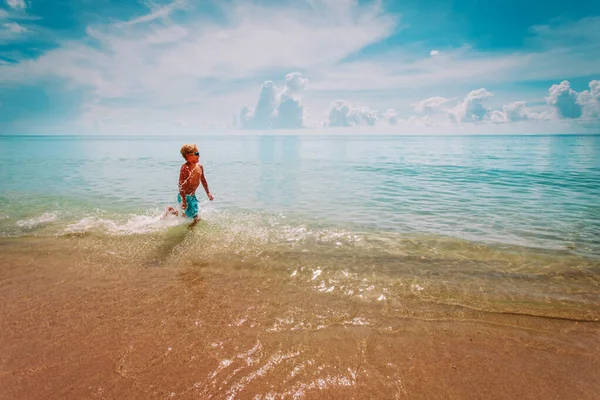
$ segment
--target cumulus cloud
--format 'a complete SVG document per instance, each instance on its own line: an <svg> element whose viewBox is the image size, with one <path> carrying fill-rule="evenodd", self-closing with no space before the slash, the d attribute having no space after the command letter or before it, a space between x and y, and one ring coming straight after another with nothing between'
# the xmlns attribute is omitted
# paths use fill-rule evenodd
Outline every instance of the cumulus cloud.
<svg viewBox="0 0 600 400"><path fill-rule="evenodd" d="M239 127L243 129L250 129L251 127L253 115L252 109L248 106L244 106L240 111L239 116Z"/></svg>
<svg viewBox="0 0 600 400"><path fill-rule="evenodd" d="M416 127L438 127L465 126L474 124L503 125L513 123L529 122L539 125L538 121L555 119L559 116L571 115L568 107L574 103L580 110L580 115L589 119L600 119L600 81L594 80L589 83L589 89L578 93L571 89L569 83L565 81L558 85L553 85L549 90L550 95L548 102L558 111L554 111L549 107L538 107L534 110L530 109L525 101L513 101L496 108L489 107L486 103L494 94L484 88L473 89L463 98L430 97L412 105L416 115L401 119L397 111L391 108L382 113L365 106L358 107L345 100L336 100L329 105L327 120L321 125L325 127L346 127L382 124L411 126ZM286 120L301 120L302 114L300 107L291 107L291 111L285 111L281 99L292 98L306 87L307 81L298 74L289 74L286 78L286 87L280 97L280 102L275 111L276 120L286 113ZM240 114L240 121L247 121L253 117L250 109L244 107ZM317 128L317 123L310 125ZM269 98L274 98L272 93Z"/></svg>
<svg viewBox="0 0 600 400"><path fill-rule="evenodd" d="M504 105L501 110L494 110L489 113L489 118L492 122L499 123L504 123L514 121L522 121L527 120L530 118L528 113L526 111L526 107L525 102L521 101L517 101Z"/></svg>
<svg viewBox="0 0 600 400"><path fill-rule="evenodd" d="M344 100L337 100L330 104L328 124L330 126L351 126L351 124L347 117L352 109L352 105L348 102Z"/></svg>
<svg viewBox="0 0 600 400"><path fill-rule="evenodd" d="M303 106L301 105L299 97L306 88L308 84L308 80L303 77L301 73L296 72L286 75L285 87L280 97L278 112L276 123L276 127L287 129L303 127L303 119L304 113Z"/></svg>
<svg viewBox="0 0 600 400"><path fill-rule="evenodd" d="M472 91L457 105L450 111L448 115L453 122L475 122L484 120L490 111L484 104L485 100L494 95L483 87Z"/></svg>
<svg viewBox="0 0 600 400"><path fill-rule="evenodd" d="M398 114L396 110L394 109L388 109L382 116L384 120L387 120L390 125L397 125L399 121Z"/></svg>
<svg viewBox="0 0 600 400"><path fill-rule="evenodd" d="M470 91L463 100L449 99L437 96L428 98L412 105L417 114L422 114L433 117L445 115L452 122L475 122L482 121L489 117L491 110L484 105L485 100L493 96L492 93L483 88Z"/></svg>
<svg viewBox="0 0 600 400"><path fill-rule="evenodd" d="M552 85L549 90L549 95L546 99L548 104L555 108L558 116L562 118L579 118L582 114L581 106L578 102L578 94L570 86L570 82L565 80L558 84Z"/></svg>
<svg viewBox="0 0 600 400"><path fill-rule="evenodd" d="M582 114L584 118L600 119L600 80L594 80L589 83L589 90L585 90L579 93L577 101L582 108Z"/></svg>
<svg viewBox="0 0 600 400"><path fill-rule="evenodd" d="M284 90L282 94L282 99L293 97L299 95L306 89L308 84L308 80L303 77L301 73L297 72L294 72L286 75L285 86Z"/></svg>
<svg viewBox="0 0 600 400"><path fill-rule="evenodd" d="M499 123L517 122L524 121L546 119L552 118L550 111L534 112L528 109L524 101L516 101L503 105L501 109L492 109L485 104L487 100L494 95L484 88L479 88L471 91L462 99L449 99L442 97L432 97L421 101L412 105L417 114L405 121L413 124L428 125L447 122L456 123L484 123L488 122Z"/></svg>
<svg viewBox="0 0 600 400"><path fill-rule="evenodd" d="M525 121L534 120L542 120L549 119L553 116L550 112L544 111L537 113L528 109L524 101L516 101L503 105L501 110L494 110L489 113L489 121L496 123L504 123Z"/></svg>
<svg viewBox="0 0 600 400"><path fill-rule="evenodd" d="M530 119L530 115L526 109L526 105L524 101L517 101L504 105L502 108L503 113L504 113L509 121L521 121L525 120Z"/></svg>
<svg viewBox="0 0 600 400"><path fill-rule="evenodd" d="M551 106L553 110L543 110L540 112L534 112L528 109L524 101L517 101L504 105L501 110L494 110L489 112L488 116L491 121L498 123L515 122L531 120L545 120L558 118L567 119L575 119L579 118L592 119L600 119L600 81L594 80L589 83L589 90L585 90L579 93L572 89L569 81L564 80L559 84L552 85L549 89L549 94L546 98L547 104Z"/></svg>
<svg viewBox="0 0 600 400"><path fill-rule="evenodd" d="M275 84L271 81L267 81L262 84L257 104L253 116L253 123L256 128L271 128L277 111L277 97Z"/></svg>
<svg viewBox="0 0 600 400"><path fill-rule="evenodd" d="M377 111L372 110L367 107L355 107L347 101L343 100L337 100L331 103L329 111L328 126L333 127L346 127L360 125L374 126L378 120L377 115Z"/></svg>
<svg viewBox="0 0 600 400"><path fill-rule="evenodd" d="M439 51L434 49L435 50L431 50L430 52L430 56L436 56L440 54L440 52Z"/></svg>
<svg viewBox="0 0 600 400"><path fill-rule="evenodd" d="M565 80L558 84L552 85L549 90L549 94L546 98L547 103L554 108L555 113L559 118L572 119L582 118L587 119L600 119L600 81L594 80L589 82L589 90L585 90L579 93L571 88L569 81Z"/></svg>
<svg viewBox="0 0 600 400"><path fill-rule="evenodd" d="M442 110L448 105L451 100L447 99L443 97L438 97L436 96L423 100L419 103L413 104L413 107L416 112L431 115L437 113Z"/></svg>
<svg viewBox="0 0 600 400"><path fill-rule="evenodd" d="M556 119L557 116L563 118L576 118L581 117L594 120L600 119L600 80L589 81L589 89L578 93L571 88L569 82L565 81L553 86L549 89L548 103L555 109L540 107L534 111L528 107L525 101L513 101L503 105L498 109L491 108L486 104L489 99L493 97L493 93L484 88L472 90L463 99L451 99L439 96L431 97L412 104L416 114L404 119L400 119L395 109L389 109L383 113L378 113L366 107L357 108L347 101L339 100L332 103L329 110L328 126L351 126L364 124L375 125L378 114L381 121L387 121L392 125L400 124L411 126L456 126L462 124L502 124L539 121Z"/></svg>
<svg viewBox="0 0 600 400"><path fill-rule="evenodd" d="M240 110L239 121L241 129L302 128L304 111L300 100L300 96L307 86L308 80L301 75L298 71L287 75L282 93L278 96L276 87L273 81L267 81L262 84L257 104L254 110L247 106L245 106Z"/></svg>
<svg viewBox="0 0 600 400"><path fill-rule="evenodd" d="M277 117L275 125L276 128L290 129L301 128L303 127L303 108L299 101L292 98L288 98L281 101L279 105Z"/></svg>
<svg viewBox="0 0 600 400"><path fill-rule="evenodd" d="M404 121L405 125L422 127L425 126L430 126L434 124L434 122L431 116L427 115L423 116L413 115L409 117Z"/></svg>

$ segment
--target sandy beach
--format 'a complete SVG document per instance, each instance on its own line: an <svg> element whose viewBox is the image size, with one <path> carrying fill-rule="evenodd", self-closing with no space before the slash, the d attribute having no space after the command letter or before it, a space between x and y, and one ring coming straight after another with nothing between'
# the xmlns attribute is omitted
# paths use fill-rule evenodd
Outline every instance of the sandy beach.
<svg viewBox="0 0 600 400"><path fill-rule="evenodd" d="M93 253L95 238L77 237L0 239L0 343L3 349L0 359L0 397L4 399L156 399L178 398L251 399L295 398L300 399L596 399L600 390L600 323L482 312L436 304L411 304L412 318L386 304L350 301L332 293L318 293L232 262L226 267L213 268L208 262L169 263L166 258L158 262L118 263L109 254Z"/></svg>

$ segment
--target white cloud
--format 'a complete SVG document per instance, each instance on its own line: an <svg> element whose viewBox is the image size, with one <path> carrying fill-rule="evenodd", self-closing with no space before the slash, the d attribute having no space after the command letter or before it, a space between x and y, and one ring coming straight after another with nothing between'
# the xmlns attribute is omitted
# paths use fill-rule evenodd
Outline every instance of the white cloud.
<svg viewBox="0 0 600 400"><path fill-rule="evenodd" d="M412 105L416 113L432 117L439 120L442 116L452 122L476 122L485 120L488 117L491 110L484 105L485 101L494 95L484 88L470 91L463 100L449 99L439 96L428 98Z"/></svg>
<svg viewBox="0 0 600 400"><path fill-rule="evenodd" d="M29 30L19 24L15 22L7 22L0 25L0 44L13 42L21 40L25 37Z"/></svg>
<svg viewBox="0 0 600 400"><path fill-rule="evenodd" d="M282 93L282 97L286 99L295 97L302 93L306 88L308 84L308 79L303 78L302 74L298 72L294 72L286 75L284 92Z"/></svg>
<svg viewBox="0 0 600 400"><path fill-rule="evenodd" d="M569 82L565 80L558 84L553 84L549 90L549 95L546 99L548 104L554 107L559 117L564 118L579 118L582 113L580 104L577 102L578 94L570 86Z"/></svg>
<svg viewBox="0 0 600 400"><path fill-rule="evenodd" d="M401 119L395 109L390 109L380 115L382 121L388 121L392 124L400 124L412 127L438 127L448 130L450 126L465 126L472 124L484 127L490 124L507 124L531 122L538 125L527 125L549 128L549 125L539 125L543 121L551 121L558 122L557 117L562 118L568 115L573 104L580 109L580 115L590 120L600 120L600 81L594 80L589 83L589 89L578 93L571 89L569 82L565 81L558 85L553 85L549 90L548 102L552 107L541 107L535 111L527 107L526 101L513 101L502 105L500 109L495 109L486 104L493 97L493 93L484 88L472 90L463 99L450 99L436 95L411 105L417 114ZM377 121L377 112L373 111L368 107L355 107L345 100L338 100L330 104L328 126L337 126L374 125ZM580 131L586 126L578 125L573 127ZM375 118L369 119L370 115Z"/></svg>
<svg viewBox="0 0 600 400"><path fill-rule="evenodd" d="M304 111L300 101L300 96L307 86L308 82L299 72L294 72L286 75L284 87L283 91L277 96L277 89L274 82L269 80L262 84L258 101L254 112L250 107L245 106L240 110L239 119L239 126L243 129L271 129L283 128L287 129L303 127Z"/></svg>
<svg viewBox="0 0 600 400"><path fill-rule="evenodd" d="M17 21L33 21L42 19L41 17L29 14L24 11L24 9L8 9L8 10L0 8L0 21L6 20Z"/></svg>
<svg viewBox="0 0 600 400"><path fill-rule="evenodd" d="M165 18L169 17L175 10L186 8L186 0L174 0L173 2L167 5L160 7L150 7L152 12L150 13L134 19L117 24L117 26L129 26L133 25L146 23Z"/></svg>
<svg viewBox="0 0 600 400"><path fill-rule="evenodd" d="M432 97L421 101L413 105L415 111L419 113L428 114L434 114L444 109L451 100L447 99L443 97L435 96L437 97Z"/></svg>
<svg viewBox="0 0 600 400"><path fill-rule="evenodd" d="M4 29L12 33L13 33L17 34L27 32L27 29L24 27L15 22L7 22L9 23L5 23L2 25Z"/></svg>
<svg viewBox="0 0 600 400"><path fill-rule="evenodd" d="M417 114L408 118L404 122L414 125L439 125L449 122L455 124L484 123L504 123L548 119L552 118L552 113L548 110L543 110L539 112L535 112L529 109L524 101L514 101L504 105L499 109L494 109L486 105L487 101L494 95L483 87L470 91L464 98L459 100L440 97L432 97L412 105Z"/></svg>
<svg viewBox="0 0 600 400"><path fill-rule="evenodd" d="M85 39L65 41L55 48L34 59L25 59L15 64L0 66L0 85L36 84L59 80L64 82L67 90L84 90L87 104L106 104L100 110L105 113L110 100L115 99L148 111L167 108L186 108L189 104L202 103L195 113L201 112L205 118L229 119L233 108L219 107L223 104L242 104L249 100L239 101L243 94L251 93L256 77L272 76L273 71L306 70L315 71L315 76L334 67L340 60L389 35L393 32L398 17L383 14L378 2L364 6L354 1L313 1L313 11L301 5L267 7L236 2L222 7L224 15L220 23L208 20L205 14L197 14L197 18L186 17L186 23L174 22L174 11L191 3L175 2L134 19L110 25L89 26ZM290 93L295 95L297 88L290 85ZM292 101L285 108L292 111Z"/></svg>
<svg viewBox="0 0 600 400"><path fill-rule="evenodd" d="M521 121L525 120L530 119L530 115L526 109L526 105L524 101L517 101L504 105L502 108L503 113L505 114L508 121Z"/></svg>
<svg viewBox="0 0 600 400"><path fill-rule="evenodd" d="M97 41L99 45L89 46L84 41L66 42L58 49L53 50L31 63L23 62L22 68L34 69L35 77L63 75L56 69L73 67L71 72L77 72L72 79L78 83L95 74L112 75L120 81L117 85L127 92L148 89L151 93L158 89L138 76L164 77L188 81L200 78L233 79L248 78L266 69L328 66L369 44L375 42L391 33L395 20L389 16L381 15L374 6L363 10L353 2L343 2L344 8L339 5L332 10L325 7L317 12L309 13L292 9L277 9L241 4L227 10L230 23L221 26L209 21L200 24L192 23L185 26L170 24L152 24L154 20L167 17L173 6L166 6L157 11L126 23L136 22L133 28L122 24L87 29L89 36ZM104 81L91 84L100 92L111 82ZM168 41L172 45L167 47L159 45ZM132 64L141 67L133 71ZM132 83L123 87L124 82Z"/></svg>
<svg viewBox="0 0 600 400"><path fill-rule="evenodd" d="M375 125L378 119L377 116L377 111L372 110L367 107L355 107L347 101L343 100L336 100L330 104L329 115L327 125L331 127L345 127L361 125L366 125L371 126Z"/></svg>
<svg viewBox="0 0 600 400"><path fill-rule="evenodd" d="M276 126L280 128L302 128L304 125L304 110L299 97L306 88L308 84L308 80L303 77L301 73L297 72L287 74L285 82L285 87L283 92L280 96L280 100L278 108L277 121Z"/></svg>
<svg viewBox="0 0 600 400"><path fill-rule="evenodd" d="M443 123L440 124L440 121L434 121L431 117L427 115L423 116L412 115L405 120L403 121L405 125L412 126L421 127L437 125L443 125Z"/></svg>
<svg viewBox="0 0 600 400"><path fill-rule="evenodd" d="M430 56L436 56L440 54L440 52L439 51L434 49L435 50L431 50L430 52Z"/></svg>
<svg viewBox="0 0 600 400"><path fill-rule="evenodd" d="M276 127L289 129L302 128L304 127L304 110L299 100L292 98L286 98L280 102L277 112Z"/></svg>
<svg viewBox="0 0 600 400"><path fill-rule="evenodd" d="M387 120L390 125L397 125L399 121L398 112L394 109L388 109L382 116L383 120Z"/></svg>
<svg viewBox="0 0 600 400"><path fill-rule="evenodd" d="M253 122L256 128L271 128L273 119L276 117L277 105L277 97L275 84L271 81L267 81L262 84L258 101L253 114Z"/></svg>
<svg viewBox="0 0 600 400"><path fill-rule="evenodd" d="M25 0L6 0L6 4L10 7L14 9L25 9L27 5L26 4Z"/></svg>
<svg viewBox="0 0 600 400"><path fill-rule="evenodd" d="M550 48L563 46L567 43L571 43L575 42L580 46L597 49L599 45L597 39L600 34L600 29L598 24L600 21L600 16L589 16L578 20L573 21L555 20L551 23L546 25L539 25L531 27L530 31L536 35L531 40L541 47Z"/></svg>
<svg viewBox="0 0 600 400"><path fill-rule="evenodd" d="M493 96L490 92L483 88L482 88L471 91L464 99L452 109L451 109L448 115L452 121L461 122L475 122L484 120L487 117L490 110L484 105L485 100Z"/></svg>
<svg viewBox="0 0 600 400"><path fill-rule="evenodd" d="M509 103L502 106L502 110L491 110L488 117L491 122L501 123L519 122L533 120L543 120L552 119L552 113L546 110L538 113L529 110L524 101L516 101Z"/></svg>
<svg viewBox="0 0 600 400"><path fill-rule="evenodd" d="M240 111L239 116L239 127L243 129L248 129L252 126L253 113L252 109L248 106L244 106Z"/></svg>
<svg viewBox="0 0 600 400"><path fill-rule="evenodd" d="M593 80L589 82L589 90L584 90L579 93L572 89L569 81L564 80L559 84L552 85L549 90L549 94L546 98L547 103L552 106L557 117L568 119L579 119L600 122L600 80Z"/></svg>
<svg viewBox="0 0 600 400"><path fill-rule="evenodd" d="M579 93L577 101L582 107L582 114L583 118L596 119L600 120L600 80L592 80L589 84L589 90L585 90Z"/></svg>
<svg viewBox="0 0 600 400"><path fill-rule="evenodd" d="M415 57L414 45L395 48L386 53L376 55L366 60L359 60L344 64L327 72L325 76L312 80L312 88L316 90L333 92L350 88L358 92L365 90L394 91L402 89L419 89L436 87L485 85L522 82L532 80L562 79L566 77L579 77L600 74L600 43L597 39L600 22L600 15L561 25L538 27L534 30L535 36L529 47L513 53L499 52L481 52L467 45L423 58Z"/></svg>

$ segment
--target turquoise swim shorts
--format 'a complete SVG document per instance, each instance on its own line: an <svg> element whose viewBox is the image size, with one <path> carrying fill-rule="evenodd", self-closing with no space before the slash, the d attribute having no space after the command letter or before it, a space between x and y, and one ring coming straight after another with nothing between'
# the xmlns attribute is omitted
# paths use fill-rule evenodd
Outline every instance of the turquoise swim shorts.
<svg viewBox="0 0 600 400"><path fill-rule="evenodd" d="M195 195L186 195L186 205L185 214L190 218L194 218L197 216L198 212L198 201ZM180 205L182 203L182 199L180 194L178 194L178 196L177 200Z"/></svg>

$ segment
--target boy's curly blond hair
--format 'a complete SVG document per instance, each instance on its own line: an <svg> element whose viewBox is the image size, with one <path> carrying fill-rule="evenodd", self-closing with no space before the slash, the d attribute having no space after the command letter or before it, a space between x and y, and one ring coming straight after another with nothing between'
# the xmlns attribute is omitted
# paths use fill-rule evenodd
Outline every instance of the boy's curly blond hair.
<svg viewBox="0 0 600 400"><path fill-rule="evenodd" d="M182 146L180 151L183 158L186 159L186 155L190 153L197 152L198 152L198 149L196 144L185 144Z"/></svg>

